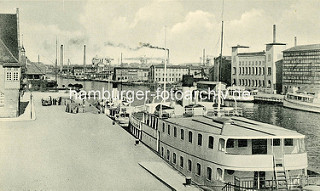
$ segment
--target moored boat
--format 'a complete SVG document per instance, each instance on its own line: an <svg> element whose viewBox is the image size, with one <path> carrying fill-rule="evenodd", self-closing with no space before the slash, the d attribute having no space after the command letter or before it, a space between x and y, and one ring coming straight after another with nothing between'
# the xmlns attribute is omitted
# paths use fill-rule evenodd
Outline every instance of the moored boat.
<svg viewBox="0 0 320 191"><path fill-rule="evenodd" d="M130 118L130 132L137 138L153 150L167 162L177 170L186 176L191 177L193 181L201 185L212 187L232 185L234 190L239 187L252 190L257 189L276 189L298 187L303 183L301 177L307 176L307 154L305 149L304 140L305 136L297 132L280 127L247 119L239 116L235 109L229 108L228 116L220 113L221 117L216 113L221 111L221 108L206 108L195 106L182 107L178 105L172 106L164 103L160 108L158 104L146 104L144 111L133 113Z"/></svg>
<svg viewBox="0 0 320 191"><path fill-rule="evenodd" d="M289 108L306 111L320 113L320 89L312 88L305 88L301 89L291 93L287 93L285 97L283 102L283 106Z"/></svg>

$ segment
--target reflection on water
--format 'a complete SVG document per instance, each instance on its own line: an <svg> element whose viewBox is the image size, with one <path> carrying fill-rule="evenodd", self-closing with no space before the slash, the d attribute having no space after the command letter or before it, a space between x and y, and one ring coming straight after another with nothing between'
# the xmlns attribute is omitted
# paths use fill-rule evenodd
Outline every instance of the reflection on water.
<svg viewBox="0 0 320 191"><path fill-rule="evenodd" d="M306 137L306 145L308 153L309 166L311 170L314 170L320 172L320 114L294 110L293 109L285 108L278 104L248 103L237 103L237 106L243 108L244 112L244 116L251 119L263 122L280 126L289 129L294 130L305 135ZM82 83L85 91L94 90L102 90L102 86L106 90L111 91L112 87L110 83L103 82L83 81L76 81L73 79L65 79L59 78L58 83L61 88L63 84L67 87L69 83ZM140 90L144 91L148 90L148 87L144 86L122 86L122 90ZM138 105L143 104L144 100L136 100L133 105ZM232 105L235 103L229 102L228 105ZM119 91L121 88L119 86Z"/></svg>

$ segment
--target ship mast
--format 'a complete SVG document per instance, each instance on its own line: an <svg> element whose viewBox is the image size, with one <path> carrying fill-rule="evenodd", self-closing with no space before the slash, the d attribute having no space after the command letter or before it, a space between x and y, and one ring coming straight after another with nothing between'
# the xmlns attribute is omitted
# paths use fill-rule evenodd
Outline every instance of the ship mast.
<svg viewBox="0 0 320 191"><path fill-rule="evenodd" d="M218 68L218 82L219 80L218 85L218 103L217 114L219 118L221 115L220 111L221 101L221 68L223 57L222 58L223 44L223 27L224 21L223 21L224 5L224 0L222 2L222 16L221 14L222 22L222 26L221 37L221 41L220 58L220 62L217 68Z"/></svg>

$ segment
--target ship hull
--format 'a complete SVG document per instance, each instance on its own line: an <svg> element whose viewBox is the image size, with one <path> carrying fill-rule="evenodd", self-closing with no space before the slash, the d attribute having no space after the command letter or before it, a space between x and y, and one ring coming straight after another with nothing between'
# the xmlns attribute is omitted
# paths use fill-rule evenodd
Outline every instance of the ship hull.
<svg viewBox="0 0 320 191"><path fill-rule="evenodd" d="M305 103L297 101L285 100L284 99L283 104L284 107L298 110L312 112L316 113L320 113L320 105L316 105L312 103Z"/></svg>

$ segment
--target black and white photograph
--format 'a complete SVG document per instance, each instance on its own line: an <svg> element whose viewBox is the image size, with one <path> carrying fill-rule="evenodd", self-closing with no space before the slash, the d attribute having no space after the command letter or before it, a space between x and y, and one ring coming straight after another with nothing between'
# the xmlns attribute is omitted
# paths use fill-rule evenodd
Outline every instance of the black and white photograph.
<svg viewBox="0 0 320 191"><path fill-rule="evenodd" d="M287 191L320 191L320 0L112 0L0 0L0 191L170 191Z"/></svg>

